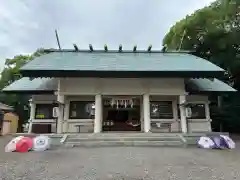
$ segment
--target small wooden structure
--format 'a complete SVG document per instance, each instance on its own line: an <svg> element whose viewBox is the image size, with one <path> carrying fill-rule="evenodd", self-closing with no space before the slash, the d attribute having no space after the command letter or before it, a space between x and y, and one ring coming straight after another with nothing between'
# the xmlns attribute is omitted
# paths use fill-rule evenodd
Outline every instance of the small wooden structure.
<svg viewBox="0 0 240 180"><path fill-rule="evenodd" d="M0 103L0 112L1 110L0 125L1 135L5 135L15 133L17 132L18 122L19 119L17 115L13 112L13 108L9 106L2 103Z"/></svg>

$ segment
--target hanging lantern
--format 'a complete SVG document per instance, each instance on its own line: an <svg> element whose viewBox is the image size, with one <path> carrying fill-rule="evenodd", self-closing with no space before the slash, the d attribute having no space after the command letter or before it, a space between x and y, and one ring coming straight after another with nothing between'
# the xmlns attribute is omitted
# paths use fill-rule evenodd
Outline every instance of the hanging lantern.
<svg viewBox="0 0 240 180"><path fill-rule="evenodd" d="M114 105L114 100L112 98L111 103L111 107L115 106Z"/></svg>
<svg viewBox="0 0 240 180"><path fill-rule="evenodd" d="M119 105L118 99L116 105L117 105L117 109L120 108L118 107Z"/></svg>
<svg viewBox="0 0 240 180"><path fill-rule="evenodd" d="M133 101L133 100L130 100L131 106L132 109L134 104Z"/></svg>
<svg viewBox="0 0 240 180"><path fill-rule="evenodd" d="M121 106L125 107L126 101L125 99L123 102L123 105Z"/></svg>

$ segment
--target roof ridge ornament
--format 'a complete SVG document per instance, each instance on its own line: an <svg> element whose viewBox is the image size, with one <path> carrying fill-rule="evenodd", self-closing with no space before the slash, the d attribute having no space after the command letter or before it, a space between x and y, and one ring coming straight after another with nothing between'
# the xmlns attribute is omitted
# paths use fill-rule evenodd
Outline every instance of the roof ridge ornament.
<svg viewBox="0 0 240 180"><path fill-rule="evenodd" d="M81 53L91 52L102 53L106 52L111 53L179 53L190 54L194 52L195 51L183 50L179 51L173 50L168 50L168 49L167 45L164 45L161 50L152 50L152 45L149 45L148 49L144 50L137 50L137 45L134 46L132 50L129 49L123 50L123 48L122 44L120 44L118 49L109 50L107 45L105 43L103 51L102 49L94 49L92 45L93 44L89 44L89 49L81 49L75 44L73 44L74 49L56 49L52 48L48 49L43 49L43 52L47 53L58 52L65 52L63 53L72 52L77 52Z"/></svg>
<svg viewBox="0 0 240 180"><path fill-rule="evenodd" d="M148 49L146 50L149 52L151 52L152 46L153 45L149 45Z"/></svg>
<svg viewBox="0 0 240 180"><path fill-rule="evenodd" d="M133 48L133 52L136 52L137 50L137 46L136 44Z"/></svg>
<svg viewBox="0 0 240 180"><path fill-rule="evenodd" d="M120 44L119 47L119 52L122 52L122 44Z"/></svg>
<svg viewBox="0 0 240 180"><path fill-rule="evenodd" d="M89 44L90 53L91 52L95 51L93 49L93 48L92 44Z"/></svg>
<svg viewBox="0 0 240 180"><path fill-rule="evenodd" d="M75 44L73 44L75 51L79 51L79 49L77 45Z"/></svg>
<svg viewBox="0 0 240 180"><path fill-rule="evenodd" d="M108 51L108 47L106 43L104 46L105 53L106 52Z"/></svg>
<svg viewBox="0 0 240 180"><path fill-rule="evenodd" d="M165 44L162 49L161 51L164 53L166 52L168 48L167 45L168 44Z"/></svg>

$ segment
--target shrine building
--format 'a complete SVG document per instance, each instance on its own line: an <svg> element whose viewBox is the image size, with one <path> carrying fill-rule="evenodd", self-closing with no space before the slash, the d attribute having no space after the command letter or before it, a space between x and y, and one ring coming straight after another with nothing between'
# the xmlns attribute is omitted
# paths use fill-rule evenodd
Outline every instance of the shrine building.
<svg viewBox="0 0 240 180"><path fill-rule="evenodd" d="M191 52L181 51L153 51L150 46L146 51L134 49L130 51L124 51L120 46L118 50L108 50L106 46L104 50L79 50L78 48L67 50L46 49L44 55L35 58L23 66L20 71L23 77L2 90L6 93L23 93L31 95L30 106L29 133L91 133L114 132L140 132L144 133L149 132L182 133L211 132L211 120L208 95L212 93L232 92L237 91L217 78L219 78L224 75L224 70L212 63L204 59L194 56Z"/></svg>

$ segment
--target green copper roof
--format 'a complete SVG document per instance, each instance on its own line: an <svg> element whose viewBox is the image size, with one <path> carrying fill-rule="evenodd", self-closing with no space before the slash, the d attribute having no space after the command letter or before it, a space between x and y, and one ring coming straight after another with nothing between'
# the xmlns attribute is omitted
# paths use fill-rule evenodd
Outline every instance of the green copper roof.
<svg viewBox="0 0 240 180"><path fill-rule="evenodd" d="M33 71L37 72L42 71L74 72L82 73L87 72L136 72L134 73L143 72L208 72L223 72L224 70L208 61L204 59L194 56L190 54L182 53L141 53L137 53L102 52L53 52L36 58L21 68L21 73L29 72L29 76Z"/></svg>
<svg viewBox="0 0 240 180"><path fill-rule="evenodd" d="M2 91L5 92L20 93L24 92L29 93L37 93L35 92L44 93L53 93L57 88L57 83L56 79L46 78L35 78L31 80L30 78L24 77L14 82L8 86L3 89Z"/></svg>
<svg viewBox="0 0 240 180"><path fill-rule="evenodd" d="M49 78L36 78L32 80L26 77L16 81L7 87L3 89L3 92L21 93L25 92L26 93L34 93L32 94L39 93L52 93L57 90L57 79ZM187 92L235 92L236 90L231 87L223 82L217 79L213 79L213 81L208 79L189 79L186 83L186 88Z"/></svg>
<svg viewBox="0 0 240 180"><path fill-rule="evenodd" d="M201 79L190 79L186 81L186 87L187 91L192 92L235 92L236 90L227 84L215 78L211 80L209 79L205 79L199 78Z"/></svg>

